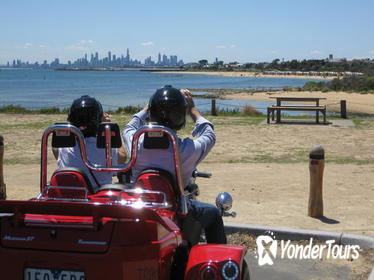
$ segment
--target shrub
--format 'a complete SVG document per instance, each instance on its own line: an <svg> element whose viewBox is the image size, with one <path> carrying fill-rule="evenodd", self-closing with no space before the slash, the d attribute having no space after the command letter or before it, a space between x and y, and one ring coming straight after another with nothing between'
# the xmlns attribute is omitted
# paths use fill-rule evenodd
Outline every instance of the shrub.
<svg viewBox="0 0 374 280"><path fill-rule="evenodd" d="M52 107L48 108L42 108L38 110L36 110L37 113L44 114L60 114L61 112L61 110L57 107Z"/></svg>
<svg viewBox="0 0 374 280"><path fill-rule="evenodd" d="M331 91L340 91L338 90L347 91L353 91L365 93L372 91L374 91L374 76L365 77L365 76L360 77L356 76L352 76L350 77L345 77L341 79L336 78L328 82L318 82L310 81L304 84L303 90L312 91L324 91L322 92Z"/></svg>
<svg viewBox="0 0 374 280"><path fill-rule="evenodd" d="M21 106L17 105L15 105L11 104L6 106L0 107L0 113L12 113L17 114L17 113L21 114L30 113L30 110L27 109Z"/></svg>
<svg viewBox="0 0 374 280"><path fill-rule="evenodd" d="M123 106L125 107L120 107L115 111L113 112L116 114L134 114L138 112L143 108L139 106Z"/></svg>
<svg viewBox="0 0 374 280"><path fill-rule="evenodd" d="M247 104L247 106L246 104L242 110L242 113L248 115L260 115L262 114L258 111L252 106Z"/></svg>
<svg viewBox="0 0 374 280"><path fill-rule="evenodd" d="M27 109L19 105L12 105L14 104L0 107L0 113L20 114L67 114L68 112L68 108L61 109L57 107L44 108L38 109Z"/></svg>

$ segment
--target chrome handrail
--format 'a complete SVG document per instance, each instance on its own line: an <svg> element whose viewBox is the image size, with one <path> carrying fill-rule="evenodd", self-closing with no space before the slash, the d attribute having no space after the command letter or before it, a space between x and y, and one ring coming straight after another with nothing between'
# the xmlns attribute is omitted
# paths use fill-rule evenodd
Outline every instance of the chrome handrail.
<svg viewBox="0 0 374 280"><path fill-rule="evenodd" d="M65 201L78 201L87 202L88 200L88 192L87 188L82 187L70 186L46 186L40 194L38 195L36 199L41 200L46 200ZM53 190L51 189L56 189L61 190L59 189L72 190L80 190L84 191L84 198L74 198L54 197L47 197L47 194L49 190Z"/></svg>
<svg viewBox="0 0 374 280"><path fill-rule="evenodd" d="M188 213L187 204L187 199L184 194L184 190L182 176L182 167L180 161L178 139L174 131L167 127L151 124L140 127L135 133L133 137L131 155L129 162L121 166L112 166L111 161L111 154L108 158L108 154L111 153L110 143L111 137L110 129L106 126L106 154L107 158L105 167L93 164L88 160L86 150L85 140L81 131L76 127L70 124L55 124L46 129L43 134L41 146L41 163L40 186L41 193L43 189L47 184L47 157L48 139L49 135L55 131L68 131L74 134L78 140L78 144L80 149L82 160L86 167L92 171L105 172L125 172L131 169L135 165L138 149L138 143L141 135L148 132L161 132L167 134L172 144L173 156L175 167L175 174L180 200L180 213L185 216Z"/></svg>
<svg viewBox="0 0 374 280"><path fill-rule="evenodd" d="M142 207L146 207L159 208L166 209L171 207L173 205L171 205L167 202L166 195L164 192L160 191L156 191L146 190L138 188L134 188L136 189L130 189L122 190L118 196L118 199L114 202L123 205L132 206L138 202L138 201L132 202L134 201L125 200L122 198L122 194L156 194L161 195L163 199L162 203L141 200L142 204Z"/></svg>

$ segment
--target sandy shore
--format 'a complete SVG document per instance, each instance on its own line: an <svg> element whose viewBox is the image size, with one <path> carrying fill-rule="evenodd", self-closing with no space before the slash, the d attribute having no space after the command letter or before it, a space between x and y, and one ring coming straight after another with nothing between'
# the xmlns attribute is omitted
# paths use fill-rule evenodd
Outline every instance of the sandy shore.
<svg viewBox="0 0 374 280"><path fill-rule="evenodd" d="M279 96L300 97L320 97L326 99L321 101L321 105L327 105L327 109L333 111L340 111L340 100L347 100L347 112L357 113L374 114L374 94L349 93L345 92L330 92L312 91L314 92L306 91L268 91L266 92L262 91L260 92L242 92L230 94L220 94L220 97L227 99L249 100L264 101L275 101L271 97ZM291 75L283 76L255 74L251 72L206 72L208 71L194 72L182 72L186 74L194 74L215 75L237 77L237 76L250 77L272 77L283 78L324 79L331 79L334 77L329 77L325 78L320 76L293 76ZM182 73L180 72L167 72L170 73Z"/></svg>
<svg viewBox="0 0 374 280"><path fill-rule="evenodd" d="M222 76L233 77L251 77L284 78L305 79L317 79L330 80L335 78L337 77L316 76L294 75L272 75L260 73L243 71L228 72L226 71L184 71L163 71L158 73L176 73L181 74L179 73L188 74L197 74Z"/></svg>
<svg viewBox="0 0 374 280"><path fill-rule="evenodd" d="M326 98L320 101L322 105L327 105L327 110L334 111L340 111L340 100L346 100L347 104L347 112L358 113L374 114L374 94L346 93L348 92L325 92L315 91L311 92L307 91L275 91L273 92L269 91L269 92L239 93L231 94L227 94L219 95L226 99L252 100L263 101L275 101L274 97L278 96L299 97L315 97Z"/></svg>

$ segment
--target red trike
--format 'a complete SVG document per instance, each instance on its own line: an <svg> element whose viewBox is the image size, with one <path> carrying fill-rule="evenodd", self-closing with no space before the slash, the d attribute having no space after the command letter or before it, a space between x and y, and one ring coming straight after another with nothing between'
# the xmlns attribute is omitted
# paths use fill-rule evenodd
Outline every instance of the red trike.
<svg viewBox="0 0 374 280"><path fill-rule="evenodd" d="M201 229L198 222L189 215L186 202L190 194L185 191L182 185L177 138L173 131L165 127L152 125L144 126L138 130L134 137L131 159L125 166L112 166L111 149L121 142L118 126L114 124L104 123L100 127L97 142L98 146L106 149L106 166L96 166L87 159L85 147L85 140L80 130L69 124L56 124L46 129L43 135L41 147L41 174L40 195L29 200L14 200L0 201L1 236L0 251L0 265L1 279L49 280L120 279L249 279L249 273L244 257L247 249L240 246L199 243ZM140 174L135 184L111 184L102 186L95 192L84 174L78 170L70 168L55 171L47 183L47 163L48 137L52 134L53 147L73 146L77 140L80 147L83 161L90 170L104 172L125 172L131 169L136 161L138 141L141 134L150 134L157 141L157 136L168 137L172 147L175 165L175 176L151 167ZM223 201L222 210L226 214L227 206Z"/></svg>

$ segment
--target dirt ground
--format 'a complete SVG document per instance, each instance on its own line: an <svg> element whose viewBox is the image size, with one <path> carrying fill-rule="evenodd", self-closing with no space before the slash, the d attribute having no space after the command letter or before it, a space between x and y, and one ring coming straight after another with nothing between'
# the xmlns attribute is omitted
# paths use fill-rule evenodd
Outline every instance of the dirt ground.
<svg viewBox="0 0 374 280"><path fill-rule="evenodd" d="M355 119L352 126L300 124L267 125L264 117L208 117L214 124L217 135L217 142L210 154L199 167L200 171L213 172L213 177L209 179L199 179L200 193L200 200L213 203L217 194L222 191L230 192L234 200L233 211L237 212L237 218L225 218L226 221L250 224L267 225L275 227L286 227L361 234L374 237L374 123L374 119ZM35 196L39 193L40 159L40 139L45 128L57 121L64 121L65 115L22 115L0 114L0 132L5 138L4 170L8 199L27 199ZM322 145L326 155L323 186L324 206L324 217L318 219L307 216L309 188L309 150L314 145ZM362 251L362 257L351 263L343 259L337 265L348 266L355 275L366 278L374 262L373 251ZM128 121L130 116L115 115L111 118L122 127ZM57 167L50 152L49 157L49 174ZM189 123L181 135L187 137L193 125Z"/></svg>
<svg viewBox="0 0 374 280"><path fill-rule="evenodd" d="M201 193L200 200L213 203L218 192L227 191L233 195L234 201L233 209L239 215L234 219L226 217L226 221L264 225L343 232L369 235L374 237L374 143L374 120L364 119L356 121L354 127L345 127L326 125L268 125L261 123L265 117L257 119L245 117L208 117L214 122L217 134L217 143L207 158L200 165L198 169L214 173L212 179L198 179ZM0 114L0 133L5 137L4 174L9 199L26 199L37 195L39 182L40 139L43 131L49 124L64 120L64 115L20 115ZM308 154L311 147L318 144L324 146L326 157L324 176L324 219L315 219L307 216L307 210L309 190L309 165ZM122 127L129 117L112 116ZM54 170L56 166L50 153L49 171ZM184 134L192 127L189 123Z"/></svg>

